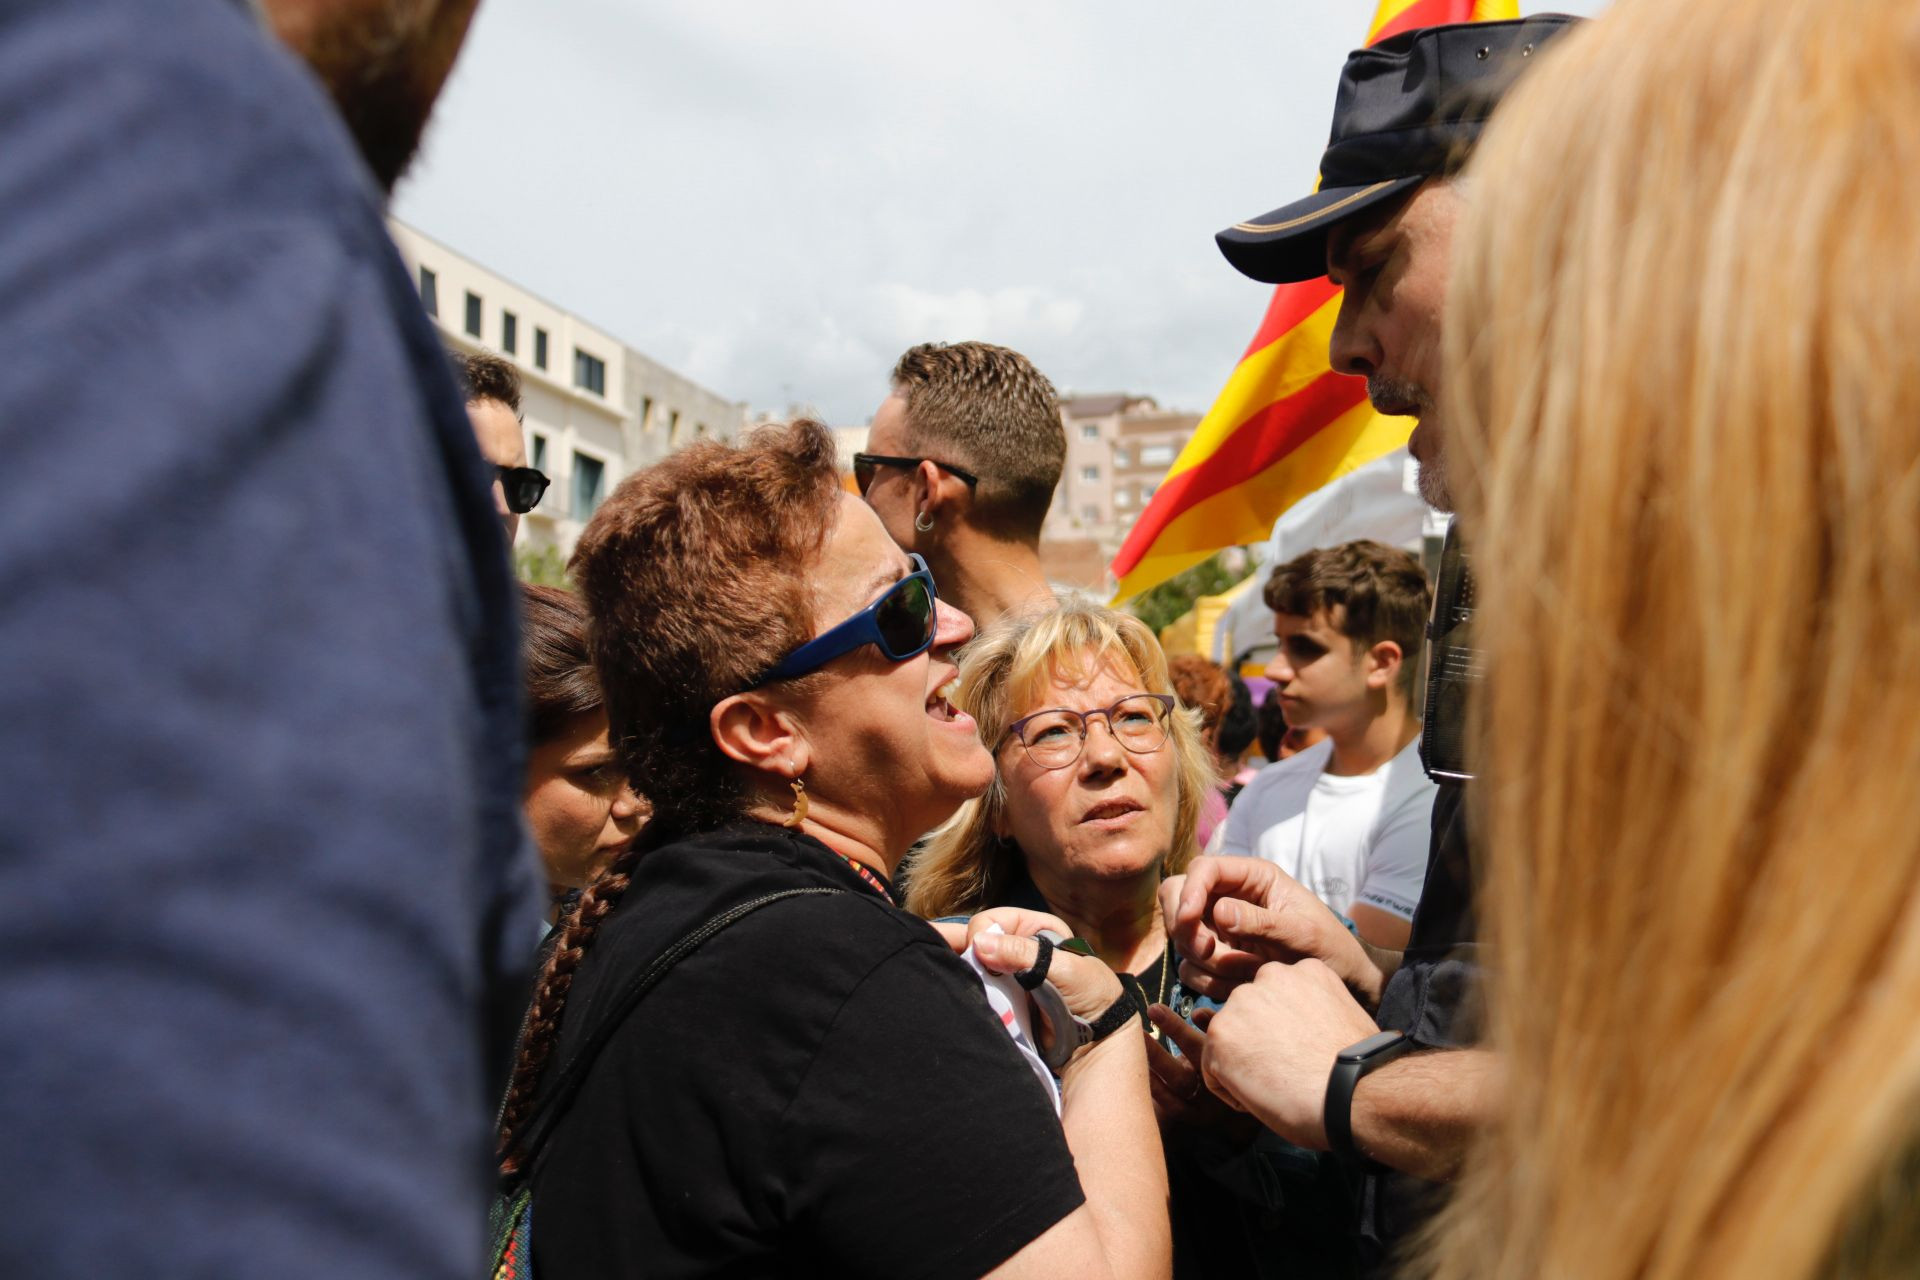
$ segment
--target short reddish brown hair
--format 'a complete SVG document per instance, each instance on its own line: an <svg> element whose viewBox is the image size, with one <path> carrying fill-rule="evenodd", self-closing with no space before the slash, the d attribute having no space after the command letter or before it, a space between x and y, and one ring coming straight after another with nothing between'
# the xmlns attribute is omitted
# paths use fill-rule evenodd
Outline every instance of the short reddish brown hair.
<svg viewBox="0 0 1920 1280"><path fill-rule="evenodd" d="M1210 743L1214 740L1219 722L1233 703L1234 692L1226 671L1216 663L1198 655L1184 654L1170 659L1168 664L1172 686L1181 703L1200 711L1202 732Z"/></svg>
<svg viewBox="0 0 1920 1280"><path fill-rule="evenodd" d="M626 479L595 512L568 566L592 617L591 644L609 715L610 734L634 783L653 803L647 843L716 826L740 816L745 798L734 769L712 740L708 714L718 701L752 686L763 674L812 635L814 602L808 574L832 529L841 492L834 441L821 423L803 420L758 429L739 445L703 440Z"/></svg>

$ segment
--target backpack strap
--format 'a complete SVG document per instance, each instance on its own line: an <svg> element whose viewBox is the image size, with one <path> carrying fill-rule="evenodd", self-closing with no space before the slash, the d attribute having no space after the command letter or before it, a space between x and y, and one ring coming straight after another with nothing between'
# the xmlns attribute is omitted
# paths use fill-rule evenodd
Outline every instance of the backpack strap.
<svg viewBox="0 0 1920 1280"><path fill-rule="evenodd" d="M522 1156L521 1171L514 1181L529 1183L539 1155L576 1095L595 1060L641 999L679 962L714 936L750 914L776 902L797 897L845 893L849 891L828 886L790 889L767 894L736 906L711 919L667 948L656 960L619 992L606 1017L597 1025L576 1054L561 1069L551 1090L523 1128L521 1141L516 1144Z"/></svg>

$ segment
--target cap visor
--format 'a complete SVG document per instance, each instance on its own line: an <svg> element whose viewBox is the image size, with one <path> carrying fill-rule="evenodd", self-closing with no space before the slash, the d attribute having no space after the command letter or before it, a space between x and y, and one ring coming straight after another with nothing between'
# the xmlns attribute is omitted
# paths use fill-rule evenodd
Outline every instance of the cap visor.
<svg viewBox="0 0 1920 1280"><path fill-rule="evenodd" d="M1276 284L1307 280L1326 275L1326 236L1331 226L1407 191L1425 181L1425 175L1411 175L1357 187L1328 188L1257 218L1217 232L1216 241L1227 260L1241 273L1253 279Z"/></svg>

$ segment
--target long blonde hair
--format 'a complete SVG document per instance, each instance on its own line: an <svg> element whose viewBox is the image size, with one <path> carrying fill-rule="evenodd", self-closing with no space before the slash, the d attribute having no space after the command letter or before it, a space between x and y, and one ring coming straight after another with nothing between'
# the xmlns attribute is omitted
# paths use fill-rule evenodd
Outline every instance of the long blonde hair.
<svg viewBox="0 0 1920 1280"><path fill-rule="evenodd" d="M1905 0L1626 1L1558 44L1504 105L1469 171L1446 323L1448 418L1481 592L1476 624L1490 670L1476 728L1482 779L1475 792L1483 918L1492 956L1492 1039L1504 1062L1503 1112L1418 1261L1441 1279L1805 1277L1826 1274L1860 1243L1861 1208L1912 1146L1920 1069L1920 928L1920 368L1920 14ZM1912 1228L1912 1193L1867 1235Z"/></svg>
<svg viewBox="0 0 1920 1280"><path fill-rule="evenodd" d="M1143 691L1173 694L1167 661L1155 635L1139 618L1081 599L1070 599L1043 613L1010 615L982 634L962 654L956 705L976 719L982 739L991 749L1055 674L1091 675L1110 662L1136 673ZM908 875L907 909L928 918L968 913L998 904L1020 866L1020 851L993 834L1008 797L998 767L993 782L984 796L970 801L914 856ZM1179 874L1196 854L1196 831L1205 795L1218 784L1210 751L1201 736L1198 711L1181 707L1171 716L1166 750L1173 751L1178 799L1172 844L1163 861L1163 875Z"/></svg>

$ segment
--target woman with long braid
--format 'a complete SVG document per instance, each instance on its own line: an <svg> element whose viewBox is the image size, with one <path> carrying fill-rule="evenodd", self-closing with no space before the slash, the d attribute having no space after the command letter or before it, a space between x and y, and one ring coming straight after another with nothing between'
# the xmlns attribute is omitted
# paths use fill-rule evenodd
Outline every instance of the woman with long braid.
<svg viewBox="0 0 1920 1280"><path fill-rule="evenodd" d="M1170 1268L1165 1179L1148 1087L1145 1048L1120 981L1101 962L1029 936L1064 924L1039 912L1005 911L973 926L974 955L994 972L1045 970L1071 1010L1095 1034L1060 1071L1061 1115L955 950L967 945L896 907L890 880L911 844L988 786L994 768L971 719L953 708L954 650L973 634L967 616L937 600L930 573L894 546L871 511L839 485L830 435L815 423L760 430L742 448L704 442L630 478L595 514L571 565L588 605L613 742L654 808L641 838L589 887L551 954L531 1010L501 1126L502 1170L531 1186L533 1267L543 1280L580 1276L1165 1276ZM618 997L666 951L734 907L791 890L807 891L742 918L679 961L630 1011ZM597 1047L583 1073L563 1067Z"/></svg>

